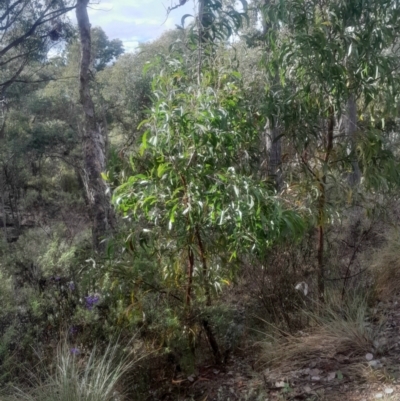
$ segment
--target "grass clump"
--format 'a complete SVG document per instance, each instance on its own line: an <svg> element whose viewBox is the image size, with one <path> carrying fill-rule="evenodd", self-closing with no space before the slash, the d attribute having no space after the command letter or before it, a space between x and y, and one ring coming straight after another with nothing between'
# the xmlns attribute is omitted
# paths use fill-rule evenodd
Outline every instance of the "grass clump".
<svg viewBox="0 0 400 401"><path fill-rule="evenodd" d="M380 330L379 326L370 325L367 320L368 304L368 297L353 293L349 298L341 303L336 295L329 297L324 305L318 305L313 312L305 312L309 320L309 327L295 335L277 329L264 346L264 353L262 359L263 364L285 371L303 367L313 359L326 360L333 359L340 354L347 357L362 358L371 350Z"/></svg>
<svg viewBox="0 0 400 401"><path fill-rule="evenodd" d="M79 354L77 349L68 347L66 343L58 348L53 371L48 371L44 378L36 376L34 380L34 385L32 391L25 391L17 388L17 394L13 396L10 400L22 399L28 401L112 401L121 399L121 392L117 390L122 378L133 366L138 359L133 358L132 360L130 355L120 357L120 347L109 344L105 350L100 355L100 351L95 348L86 357Z"/></svg>
<svg viewBox="0 0 400 401"><path fill-rule="evenodd" d="M371 269L376 285L376 292L379 299L383 300L387 300L391 297L399 292L400 284L400 234L396 231L392 231L387 237L386 245L377 251L373 258Z"/></svg>

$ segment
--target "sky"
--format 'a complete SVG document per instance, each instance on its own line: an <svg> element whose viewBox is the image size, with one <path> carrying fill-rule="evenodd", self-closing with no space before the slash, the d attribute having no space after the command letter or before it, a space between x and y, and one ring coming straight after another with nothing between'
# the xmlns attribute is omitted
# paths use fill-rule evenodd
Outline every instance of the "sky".
<svg viewBox="0 0 400 401"><path fill-rule="evenodd" d="M132 52L137 47L138 43L156 39L167 30L175 28L175 24L180 24L182 16L186 14L194 15L195 0L188 0L185 5L172 11L167 18L167 8L178 4L179 0L103 0L94 2L89 6L89 16L92 26L100 26L105 32L110 39L122 39L126 52ZM72 14L72 20L76 22L75 16Z"/></svg>

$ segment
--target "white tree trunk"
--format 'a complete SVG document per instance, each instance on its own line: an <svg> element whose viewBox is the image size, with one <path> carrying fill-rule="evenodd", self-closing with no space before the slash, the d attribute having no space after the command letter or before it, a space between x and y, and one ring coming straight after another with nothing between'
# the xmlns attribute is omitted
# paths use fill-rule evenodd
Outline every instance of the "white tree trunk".
<svg viewBox="0 0 400 401"><path fill-rule="evenodd" d="M265 128L265 141L267 160L267 174L269 178L273 180L278 191L281 189L282 185L281 158L281 140L279 137L279 131L278 127L271 122L268 122Z"/></svg>

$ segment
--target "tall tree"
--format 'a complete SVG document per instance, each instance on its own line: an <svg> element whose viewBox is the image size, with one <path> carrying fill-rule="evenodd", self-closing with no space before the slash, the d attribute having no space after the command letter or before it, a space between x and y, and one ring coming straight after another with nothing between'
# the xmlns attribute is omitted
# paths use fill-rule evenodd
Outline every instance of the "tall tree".
<svg viewBox="0 0 400 401"><path fill-rule="evenodd" d="M280 80L280 88L273 97L269 113L274 116L278 109L283 132L296 156L292 166L299 165L303 171L298 177L310 183L307 192L314 194L310 202L314 211L318 238L317 242L318 288L320 299L324 299L325 253L325 228L329 221L333 200L333 189L340 193L338 203L343 202L345 192L351 198L352 190L336 177L350 175L349 184L355 184L360 181L359 166L362 166L366 187L382 188L387 180L398 183L398 176L396 172L383 180L375 178L377 170L373 168L378 162L383 169L386 161L391 165L390 154L384 146L383 131L376 123L389 115L396 101L396 94L400 79L398 72L398 58L394 57L400 24L400 11L395 1L369 0L345 1L291 0L284 2L270 2L266 7L266 15L279 29L279 34L269 38L274 55L269 66L271 82L277 75ZM363 117L363 133L359 132L357 125L357 105ZM346 116L345 135L341 132L338 122ZM355 148L364 148L358 156Z"/></svg>
<svg viewBox="0 0 400 401"><path fill-rule="evenodd" d="M62 34L63 26L61 18L75 7L74 0L54 0L44 1L40 0L36 1L26 0L1 0L0 5L0 92L4 96L6 89L14 82L15 82L32 59L37 60L45 56L49 48L51 41L57 41Z"/></svg>
<svg viewBox="0 0 400 401"><path fill-rule="evenodd" d="M219 63L219 49L226 49L226 44L241 25L243 14L233 8L225 12L219 0L204 0L191 33L191 52L172 54L164 59L164 70L153 83L154 102L148 118L142 125L147 129L142 138L141 153L136 157L138 173L124 178L124 182L114 193L117 209L146 224L142 234L157 249L165 248L165 244L171 244L171 260L157 264L163 268L155 276L167 285L175 287L171 293L178 294L184 306L186 321L196 322L195 315L200 316L200 323L207 336L217 364L222 360L221 350L203 308L209 308L221 284L233 274L236 257L245 253L264 254L269 245L282 236L303 230L303 222L297 214L283 210L268 186L255 177L249 166L248 159L265 121L254 119L254 107L245 96L246 92L241 75L230 67ZM193 322L189 333L189 341L193 344L195 330ZM197 56L200 62L193 66Z"/></svg>
<svg viewBox="0 0 400 401"><path fill-rule="evenodd" d="M90 88L91 73L90 69L91 63L91 34L90 23L87 10L89 0L77 0L76 12L81 43L80 82L80 101L82 105L84 116L83 150L84 164L84 172L82 178L85 186L89 212L92 222L93 246L96 251L100 251L104 249L104 241L102 241L112 229L114 225L114 214L111 205L107 186L102 177L102 174L105 170L105 135L102 131L102 127L98 122L96 118L96 114Z"/></svg>
<svg viewBox="0 0 400 401"><path fill-rule="evenodd" d="M277 116L270 115L265 128L264 136L267 166L267 175L274 183L277 190L279 191L282 186L282 174L281 170L282 156L282 148ZM271 30L278 30L278 26L273 24L272 21L268 21L265 14L262 19L263 25L263 31L264 41L266 45L266 51L270 52L268 36L275 33ZM270 89L274 90L279 87L279 77L277 73L273 79L272 88ZM270 0L265 0L262 9L263 12L268 6Z"/></svg>

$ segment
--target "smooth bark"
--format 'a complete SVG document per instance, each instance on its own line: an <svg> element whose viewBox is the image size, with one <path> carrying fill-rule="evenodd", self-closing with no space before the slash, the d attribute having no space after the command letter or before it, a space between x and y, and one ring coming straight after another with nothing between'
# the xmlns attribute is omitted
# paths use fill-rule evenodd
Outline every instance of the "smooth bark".
<svg viewBox="0 0 400 401"><path fill-rule="evenodd" d="M281 158L281 140L279 137L279 129L273 122L269 122L265 129L265 141L267 161L267 174L270 179L274 182L277 190L279 191L282 187Z"/></svg>
<svg viewBox="0 0 400 401"><path fill-rule="evenodd" d="M274 183L277 190L279 191L282 186L282 176L281 165L282 161L281 148L281 140L279 132L278 122L271 119L270 118L265 127L265 132L264 132L267 169L267 175ZM268 23L264 15L262 21L263 33L266 39L270 29L278 29L270 23ZM277 74L274 79L274 85L279 86L279 77ZM270 0L264 0L264 7L266 8L270 5Z"/></svg>

